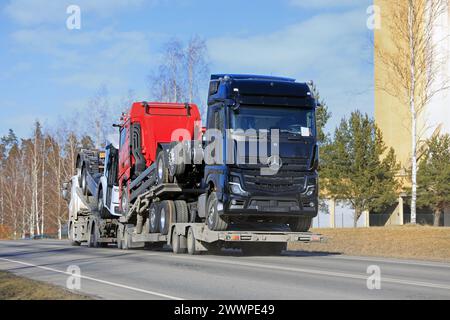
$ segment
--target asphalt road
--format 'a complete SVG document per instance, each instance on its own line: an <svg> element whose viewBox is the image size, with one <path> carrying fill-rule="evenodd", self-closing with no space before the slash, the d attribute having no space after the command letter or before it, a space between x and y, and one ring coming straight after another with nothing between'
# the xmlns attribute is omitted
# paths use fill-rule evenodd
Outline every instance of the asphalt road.
<svg viewBox="0 0 450 320"><path fill-rule="evenodd" d="M65 241L47 240L25 240L23 241L0 241L0 270L7 270L19 275L65 287L69 278L68 267L73 266L79 267L81 272L80 292L101 299L294 299L450 299L450 264L430 262L333 255L311 254L300 252L286 252L282 256L262 257L250 257L242 256L239 251L230 251L216 256L204 255L197 256L175 255L167 251L134 250L122 251L115 248L103 248L71 247ZM380 289L368 289L367 279L376 270L380 271ZM376 280L369 283L376 284Z"/></svg>

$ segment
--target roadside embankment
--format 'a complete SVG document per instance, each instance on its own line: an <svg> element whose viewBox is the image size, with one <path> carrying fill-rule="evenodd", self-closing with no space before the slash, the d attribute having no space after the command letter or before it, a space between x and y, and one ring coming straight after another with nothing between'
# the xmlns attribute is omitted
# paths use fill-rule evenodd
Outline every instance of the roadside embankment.
<svg viewBox="0 0 450 320"><path fill-rule="evenodd" d="M36 281L17 276L9 272L4 271L0 271L0 300L85 300L90 299L85 296L72 293L70 291L38 281Z"/></svg>
<svg viewBox="0 0 450 320"><path fill-rule="evenodd" d="M413 259L450 262L450 228L444 227L439 228L437 227L407 225L402 226L341 229L315 229L312 231L322 234L328 239L326 243L300 244L289 244L289 250L298 250L312 252L323 252L339 254L363 256L370 256Z"/></svg>

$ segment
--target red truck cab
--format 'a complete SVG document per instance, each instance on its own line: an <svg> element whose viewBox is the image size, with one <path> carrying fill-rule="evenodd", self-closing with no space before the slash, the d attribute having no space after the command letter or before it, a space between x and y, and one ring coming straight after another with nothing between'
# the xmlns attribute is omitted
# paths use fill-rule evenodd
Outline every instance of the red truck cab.
<svg viewBox="0 0 450 320"><path fill-rule="evenodd" d="M202 131L195 128L197 127L201 128L201 117L197 106L193 104L150 102L135 102L131 107L130 111L121 118L118 177L122 211L127 211L123 204L123 198L129 199L130 194L130 183L141 175L148 168L155 162L159 152L162 151L162 144L169 144L174 140L176 141L181 140L179 136L184 135L183 139L191 140L194 136L194 132ZM122 195L125 191L125 197Z"/></svg>

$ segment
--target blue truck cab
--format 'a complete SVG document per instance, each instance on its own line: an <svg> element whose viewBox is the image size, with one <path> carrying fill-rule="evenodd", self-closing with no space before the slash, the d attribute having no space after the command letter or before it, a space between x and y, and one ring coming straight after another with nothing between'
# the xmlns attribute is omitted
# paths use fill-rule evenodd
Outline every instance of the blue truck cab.
<svg viewBox="0 0 450 320"><path fill-rule="evenodd" d="M204 196L204 206L201 198L199 206L204 208L206 222L211 230L226 230L230 225L245 224L250 225L263 223L289 226L292 232L303 232L310 228L312 220L318 213L318 150L315 115L317 104L308 84L296 82L294 79L268 76L225 74L211 75L208 96L208 105L206 129L214 129L224 133L221 141L222 161L205 164L202 185L210 191ZM276 170L263 171L275 164Z"/></svg>

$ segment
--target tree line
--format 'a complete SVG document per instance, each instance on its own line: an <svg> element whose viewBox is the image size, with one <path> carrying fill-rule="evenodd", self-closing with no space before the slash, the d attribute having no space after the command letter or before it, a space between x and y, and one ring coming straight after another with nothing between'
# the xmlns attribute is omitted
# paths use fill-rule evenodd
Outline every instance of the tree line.
<svg viewBox="0 0 450 320"><path fill-rule="evenodd" d="M67 205L61 196L61 185L71 177L75 170L75 161L78 150L82 147L93 148L93 141L86 135L80 140L74 132L59 132L59 135L44 132L40 122L35 122L31 138L19 139L11 129L8 134L1 138L0 145L0 237L23 238L43 235L49 233L56 233L61 237L62 228L67 219Z"/></svg>

